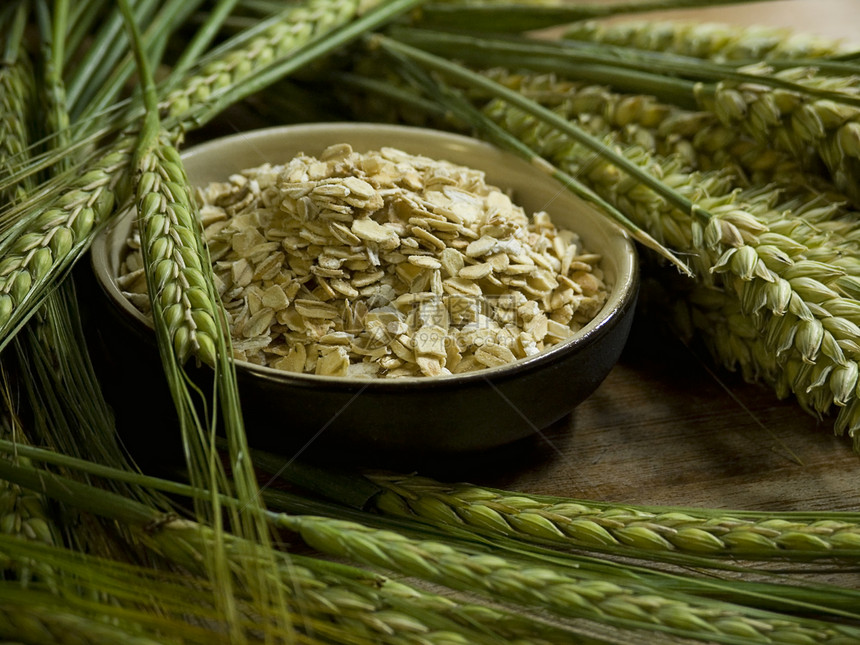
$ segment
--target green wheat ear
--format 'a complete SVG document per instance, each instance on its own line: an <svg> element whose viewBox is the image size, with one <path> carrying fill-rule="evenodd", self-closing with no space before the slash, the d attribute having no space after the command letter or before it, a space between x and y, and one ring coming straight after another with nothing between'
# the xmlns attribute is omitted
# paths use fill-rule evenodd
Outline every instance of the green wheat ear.
<svg viewBox="0 0 860 645"><path fill-rule="evenodd" d="M551 500L486 489L466 484L445 484L421 477L371 475L370 479L385 489L375 502L380 510L397 516L417 518L432 524L456 527L468 527L482 534L513 537L528 541L534 538L548 544L605 550L630 548L639 552L660 552L744 558L752 560L838 558L855 561L860 559L860 515L852 514L819 520L780 514L721 513L710 510L698 512L694 509L652 509L647 507L600 504L577 500Z"/></svg>
<svg viewBox="0 0 860 645"><path fill-rule="evenodd" d="M621 24L602 23L595 21L584 21L571 27L564 32L564 38L680 55L719 61L738 61L823 58L847 52L845 46L828 38L793 32L787 29L764 25L754 25L750 26L682 21L658 21L645 19L625 21Z"/></svg>
<svg viewBox="0 0 860 645"><path fill-rule="evenodd" d="M860 191L857 187L856 177L860 174L860 105L816 96L807 96L797 91L758 86L751 83L721 81L713 88L704 88L696 94L701 106L717 115L726 125L739 128L759 142L772 143L796 157L808 169L823 161L835 185L854 200L855 205L860 204ZM776 70L764 64L747 68L751 73L799 84L805 88L832 93L847 100L860 98L860 83L851 77L833 76L820 73L810 66Z"/></svg>
<svg viewBox="0 0 860 645"><path fill-rule="evenodd" d="M613 579L606 571L600 573L576 568L564 569L481 552L471 553L439 541L414 539L391 531L373 529L358 523L313 516L280 516L278 525L298 532L309 545L332 556L350 558L368 565L403 573L453 588L527 606L539 607L562 617L597 619L608 624L695 637L705 634L715 639L739 638L738 642L781 643L793 638L802 638L811 643L847 644L851 638L860 638L860 631L850 627L835 627L827 623L767 613L678 593L658 595L645 581L622 576ZM632 526L627 529L627 540L646 549L653 536ZM687 543L704 543L704 538L689 531Z"/></svg>
<svg viewBox="0 0 860 645"><path fill-rule="evenodd" d="M181 365L192 355L211 366L215 366L217 329L215 319L219 314L211 299L201 264L208 256L200 240L200 225L196 209L178 152L163 132L156 143L142 157L139 163L140 173L137 190L138 228L140 232L142 249L147 266L151 266L152 283L150 287L151 299L155 299L167 324L172 346Z"/></svg>

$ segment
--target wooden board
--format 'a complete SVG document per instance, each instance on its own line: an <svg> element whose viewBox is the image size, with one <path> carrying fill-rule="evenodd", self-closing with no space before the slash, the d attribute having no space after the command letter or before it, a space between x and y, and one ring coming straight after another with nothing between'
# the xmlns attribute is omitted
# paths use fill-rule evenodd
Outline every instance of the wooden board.
<svg viewBox="0 0 860 645"><path fill-rule="evenodd" d="M779 401L768 387L744 383L739 376L714 367L708 355L690 348L652 321L639 317L621 360L597 391L567 419L530 440L487 456L471 481L517 490L626 503L776 510L860 509L860 457L854 453L849 439L832 435L832 420L820 420L801 411L794 400ZM466 465L455 466L443 474L467 477Z"/></svg>

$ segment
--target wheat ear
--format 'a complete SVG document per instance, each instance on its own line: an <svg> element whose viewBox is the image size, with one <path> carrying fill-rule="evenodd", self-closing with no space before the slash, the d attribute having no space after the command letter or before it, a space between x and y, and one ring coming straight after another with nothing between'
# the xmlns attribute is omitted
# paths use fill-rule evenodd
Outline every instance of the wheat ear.
<svg viewBox="0 0 860 645"><path fill-rule="evenodd" d="M516 73L501 67L484 71L487 76L527 97L572 119L577 119L583 127L598 135L605 134L610 127L616 135L619 144L642 147L650 153L677 159L685 172L717 172L731 176L737 185L747 187L775 184L782 186L804 186L813 183L829 191L835 190L801 169L800 163L787 153L763 145L738 130L724 125L713 113L679 107L645 94L627 94L614 92L604 85L573 81L551 73Z"/></svg>
<svg viewBox="0 0 860 645"><path fill-rule="evenodd" d="M163 132L157 144L149 147L139 162L140 174L137 186L138 229L141 236L142 251L155 281L150 286L150 299L157 302L169 327L170 337L179 362L183 363L192 355L210 365L215 365L217 328L214 318L219 315L209 297L201 262L208 254L200 245L200 226L187 178L178 152Z"/></svg>
<svg viewBox="0 0 860 645"><path fill-rule="evenodd" d="M623 154L666 184L691 197L710 217L703 222L679 212L626 176L605 159L597 158L538 120L494 101L486 110L508 130L571 174L582 176L587 183L654 236L670 242L676 248L694 254L690 262L704 284L717 284L733 292L746 314L755 315L771 349L787 363L794 355L801 364L816 363L821 367L814 375L805 370L798 373L798 385L819 387L822 397L829 394L829 404L841 407L836 428L855 436L860 425L860 408L856 391L857 358L854 324L829 314L826 303L836 310L856 280L841 267L802 258L804 245L785 234L793 229L784 212L773 210L775 193L761 191L744 195L746 202L739 201L739 193L733 190L730 175L721 191L699 192L709 179L720 179L712 173L685 173L678 168L677 160L660 158L639 147L619 148ZM606 141L615 142L611 132Z"/></svg>
<svg viewBox="0 0 860 645"><path fill-rule="evenodd" d="M652 51L656 51L719 61L741 61L818 58L837 55L846 51L846 46L829 38L793 32L787 29L764 25L744 26L724 24L677 21L633 20L617 24L587 21L576 24L564 32L565 38Z"/></svg>
<svg viewBox="0 0 860 645"><path fill-rule="evenodd" d="M355 0L308 0L302 4L286 9L273 20L256 29L256 33L230 50L216 51L191 72L190 78L178 88L169 93L162 104L165 120L180 124L186 129L197 125L195 115L206 111L208 104L214 101L219 93L234 86L309 42L347 23L380 1L365 3Z"/></svg>
<svg viewBox="0 0 860 645"><path fill-rule="evenodd" d="M696 90L697 99L702 108L713 112L728 126L742 128L747 134L761 142L772 142L779 148L790 152L809 169L821 162L826 166L836 186L860 204L860 194L856 182L860 166L860 83L850 76L831 76L807 67L776 70L766 64L743 68L746 72L794 84L826 95L810 95L800 91L747 82L722 81L713 86L698 84Z"/></svg>
<svg viewBox="0 0 860 645"><path fill-rule="evenodd" d="M375 501L380 510L403 517L418 517L430 522L453 526L468 526L479 532L527 539L538 538L552 544L600 549L626 547L645 552L667 551L693 554L726 555L751 559L837 557L860 558L860 516L821 520L772 514L767 515L698 513L693 509L667 509L657 511L637 506L604 505L578 500L551 501L486 489L466 484L445 484L425 478L377 475L369 477L386 491Z"/></svg>
<svg viewBox="0 0 860 645"><path fill-rule="evenodd" d="M608 579L607 573L591 573L578 569L555 569L542 564L524 563L488 554L464 552L441 542L411 539L395 532L373 529L353 522L308 516L281 516L279 525L299 533L308 544L332 556L351 558L368 565L381 567L455 588L487 595L530 606L541 607L563 616L596 619L609 624L655 630L680 635L699 637L705 632L714 640L771 643L789 642L793 639L814 643L847 643L860 635L851 628L760 611L736 605L708 601L679 594L658 594L644 583Z"/></svg>
<svg viewBox="0 0 860 645"><path fill-rule="evenodd" d="M164 645L164 641L143 636L98 618L87 618L79 613L67 612L59 608L54 597L49 594L19 593L21 600L8 599L0 603L0 638L11 639L8 643L55 643L59 645L115 645L119 643L130 645Z"/></svg>
<svg viewBox="0 0 860 645"><path fill-rule="evenodd" d="M783 396L792 391L805 408L820 414L853 398L854 368L844 357L856 358L853 340L860 322L852 302L858 293L860 218L825 181L794 181L801 171L786 154L763 146L716 123L715 115L673 108L648 97L617 95L601 87L572 83L547 75L512 74L496 70L492 74L496 79L580 122L597 134L625 143L629 153L648 161L648 154L661 161L652 167L668 182L682 186L692 177L707 193L699 202L713 212L720 213L718 186L707 178L723 177L732 190L726 203L737 217L742 208L760 221L757 252L768 267L808 294L809 314L800 307L800 318L808 320L814 310L825 328L822 332L815 323L805 324L803 334L796 336L798 321L793 314L785 318L778 308L773 316L762 318L758 308L764 305L760 293L739 287L745 298L737 301L713 288L698 289L705 302L721 300L716 309L731 309L731 320L721 324L714 308L696 318L700 323L714 325L715 335L702 328L706 337L720 344L714 351L729 365L741 364L748 377L758 373ZM624 184L616 184L616 197L641 218L660 206L647 203L648 195L631 191L632 199L623 198ZM653 214L649 218L654 233L677 231L685 222ZM854 427L854 414L841 410L836 428ZM801 357L784 356L785 348L797 339ZM744 180L747 173L756 173L760 182L766 175L766 185L750 185ZM722 169L698 173L683 170L682 165ZM818 341L825 347L837 344L845 351L828 350L820 357ZM555 137L558 148L565 144L563 137L546 133L548 143ZM599 167L592 176L593 182L600 182ZM829 340L824 335L832 330L840 330ZM736 339L727 334L732 328L739 332ZM804 364L816 360L815 371ZM666 150L683 152L664 156ZM792 369L778 369L788 363ZM684 241L677 233L672 239Z"/></svg>

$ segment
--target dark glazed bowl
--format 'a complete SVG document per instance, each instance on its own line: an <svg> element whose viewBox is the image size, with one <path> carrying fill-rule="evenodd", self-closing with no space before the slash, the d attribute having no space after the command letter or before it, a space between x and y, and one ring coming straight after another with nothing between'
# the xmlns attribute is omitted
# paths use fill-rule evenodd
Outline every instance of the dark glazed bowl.
<svg viewBox="0 0 860 645"><path fill-rule="evenodd" d="M298 153L318 154L330 144L346 142L359 152L386 146L481 169L490 183L512 191L514 200L530 213L545 209L558 226L578 232L587 250L603 255L602 268L611 289L609 299L600 314L572 338L544 352L509 365L461 375L388 380L292 374L243 362L237 363L243 407L250 443L270 450L293 451L312 441L344 451L400 453L452 453L493 448L533 434L565 416L596 389L617 361L630 331L638 289L638 267L635 247L627 235L542 172L508 153L466 137L420 128L354 123L328 123L274 128L233 135L197 146L182 154L190 180L197 185L223 180L234 172L267 162L284 163ZM161 377L153 335L145 318L122 296L114 281L132 219L131 215L119 218L93 242L91 263L99 286L97 303L114 321L100 332L102 348L121 370L130 367L155 386Z"/></svg>

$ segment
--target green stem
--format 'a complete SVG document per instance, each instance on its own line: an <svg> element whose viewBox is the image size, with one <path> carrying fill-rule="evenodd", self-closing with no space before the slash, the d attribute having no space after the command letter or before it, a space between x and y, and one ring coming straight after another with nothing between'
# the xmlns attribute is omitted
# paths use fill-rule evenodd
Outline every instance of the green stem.
<svg viewBox="0 0 860 645"><path fill-rule="evenodd" d="M653 94L682 106L695 107L693 92L696 82L714 83L727 80L768 86L849 105L860 105L860 98L840 92L811 87L772 76L738 71L737 64L723 64L686 56L607 45L596 45L561 39L555 40L525 38L485 38L468 34L456 34L411 28L391 29L391 37L426 51L477 64L484 68L497 65L515 68L522 67L563 74L575 79L602 81L595 71L581 77L582 69L600 70L603 80L633 93Z"/></svg>
<svg viewBox="0 0 860 645"><path fill-rule="evenodd" d="M68 26L68 17L69 11L68 0L55 0L53 16L53 32L52 36L53 44L53 63L55 70L62 71L65 58L65 45Z"/></svg>
<svg viewBox="0 0 860 645"><path fill-rule="evenodd" d="M650 576L650 584L703 597L711 597L734 603L754 603L758 606L784 611L823 613L855 619L856 615L857 592L819 585L799 588L784 584L745 582L741 584L713 579L707 580L671 575L640 567L630 569L634 574ZM91 475L121 481L192 499L212 499L211 493L203 489L178 482L100 465L63 454L0 439L0 452L17 454L28 459L67 468ZM348 518L397 531L417 534L426 538L428 532L435 532L438 527L420 527L413 521L382 518L335 504L312 500L302 496L274 489L265 491L266 498L277 508L293 514L315 515L324 514L331 517ZM494 536L490 541L494 546L525 557L533 557L556 566L569 567L572 561L564 554L545 549L536 544L520 545L501 536ZM574 566L600 571L611 565L609 561L583 556L574 556ZM275 456L255 452L254 461L265 470L271 470L278 460ZM476 536L463 531L452 531L449 538L457 542L476 544ZM242 506L238 500L219 493L217 500L226 507L238 508ZM263 514L272 524L282 520L284 514L265 510ZM332 473L318 469L317 474L323 479ZM119 499L105 508L113 510L120 504ZM25 486L35 479L19 480L15 482ZM812 594L819 594L819 600L811 602ZM351 566L344 571L356 572ZM93 507L85 510L97 512ZM90 494L96 491L90 487Z"/></svg>
<svg viewBox="0 0 860 645"><path fill-rule="evenodd" d="M821 72L831 73L835 75L841 75L848 76L860 73L860 66L857 62L842 61L835 57L834 58L784 59L771 59L767 60L767 65L777 70L804 67L814 68ZM744 61L735 61L739 66L751 65L761 61L756 60L748 60Z"/></svg>
<svg viewBox="0 0 860 645"><path fill-rule="evenodd" d="M642 169L571 122L531 100L481 75L441 58L382 35L376 34L371 37L371 42L388 51L392 51L417 61L423 65L467 84L481 89L521 109L552 126L613 164L649 188L686 214L706 222L712 217L710 213Z"/></svg>
<svg viewBox="0 0 860 645"><path fill-rule="evenodd" d="M82 59L75 67L67 82L67 93L68 103L74 118L87 105L92 94L100 87L118 59L126 49L126 45L122 41L120 32L123 28L123 19L121 12L111 11L102 23L98 33ZM142 0L136 7L135 18L138 19L154 8L156 0Z"/></svg>
<svg viewBox="0 0 860 645"><path fill-rule="evenodd" d="M76 160L73 156L66 151L71 141L68 107L65 85L62 76L62 67L65 54L65 36L67 28L68 10L68 0L55 0L53 13L48 10L47 0L40 0L35 7L42 38L43 59L42 63L42 86L41 90L44 115L43 140L47 149L61 151L62 155L46 175L53 176L71 168Z"/></svg>
<svg viewBox="0 0 860 645"><path fill-rule="evenodd" d="M19 456L35 461L110 480L127 483L142 488L147 488L171 495L194 499L210 501L214 498L225 507L245 510L239 500L222 493L213 496L209 490L177 481L148 475L131 470L117 468L74 457L64 453L6 440L0 438L0 453ZM291 513L318 514L324 511L335 515L348 511L341 506L335 506L325 502L312 501L305 497L278 490L270 490L265 493L276 501L280 508L289 508ZM376 486L364 478L351 478L359 488L371 486L378 491ZM270 519L277 517L278 513L264 510L263 514ZM16 478L14 481L25 487L33 479L19 482ZM255 453L255 464L261 455ZM328 471L325 476L332 475Z"/></svg>
<svg viewBox="0 0 860 645"><path fill-rule="evenodd" d="M239 0L218 0L217 5L212 9L203 25L199 28L194 37L173 66L171 72L171 78L177 78L194 65L215 37L218 31Z"/></svg>
<svg viewBox="0 0 860 645"><path fill-rule="evenodd" d="M194 10L201 4L203 0L171 0L162 6L152 22L141 37L150 68L157 66L167 42L173 32L174 27L182 23L188 13ZM134 56L127 56L114 69L112 73L82 107L77 115L77 121L86 129L84 121L89 119L91 124L99 125L100 121L96 118L100 112L110 109L135 70Z"/></svg>
<svg viewBox="0 0 860 645"><path fill-rule="evenodd" d="M67 58L63 60L63 70L67 67L70 62L68 58L74 56L78 51L81 45L92 32L93 24L103 16L103 10L107 0L89 0L85 2L73 2L70 8L69 19L70 28L67 33L65 41L65 53Z"/></svg>
<svg viewBox="0 0 860 645"><path fill-rule="evenodd" d="M504 39L403 27L390 29L389 35L397 40L431 53L486 68L496 66L563 74L578 80L594 80L615 85L631 92L654 95L691 108L697 106L693 97L694 82L686 78L702 76L701 68L707 64L700 59L690 59L688 65L667 63L668 55L610 46L577 45L571 41L566 47L563 40L542 40L512 37ZM681 79L673 71L664 73L663 67L683 69L691 74ZM719 66L721 72L730 73L730 69Z"/></svg>
<svg viewBox="0 0 860 645"><path fill-rule="evenodd" d="M256 467L272 475L272 479L281 478L294 484L310 492L339 502L355 508L363 509L367 507L371 499L382 491L381 487L364 477L358 477L356 474L319 466L299 459L289 459L260 450L251 450L250 455Z"/></svg>
<svg viewBox="0 0 860 645"><path fill-rule="evenodd" d="M11 65L17 60L19 53L25 28L27 23L27 14L28 4L21 1L18 5L6 34L3 52L3 59L2 63L6 65Z"/></svg>
<svg viewBox="0 0 860 645"><path fill-rule="evenodd" d="M146 58L144 48L136 20L133 14L128 0L119 0L118 5L123 16L127 31L132 44L132 52L137 64L137 70L141 80L144 107L146 111L136 154L138 159L153 145L158 135L159 125L158 102L154 79L151 71L149 62Z"/></svg>
<svg viewBox="0 0 860 645"><path fill-rule="evenodd" d="M255 73L238 86L225 88L206 109L196 116L195 123L199 125L207 122L213 118L227 106L258 91L279 79L285 77L313 61L342 47L363 35L388 23L395 18L420 5L425 0L390 0L373 9L350 23L313 41L300 49L287 59L269 66Z"/></svg>
<svg viewBox="0 0 860 645"><path fill-rule="evenodd" d="M108 517L135 526L145 526L164 517L163 513L123 496L104 490L99 490L97 495L92 486L30 466L16 465L4 459L0 461L0 478L14 482L21 486L41 493L64 504L72 506L80 510ZM17 445L19 452L24 446Z"/></svg>

